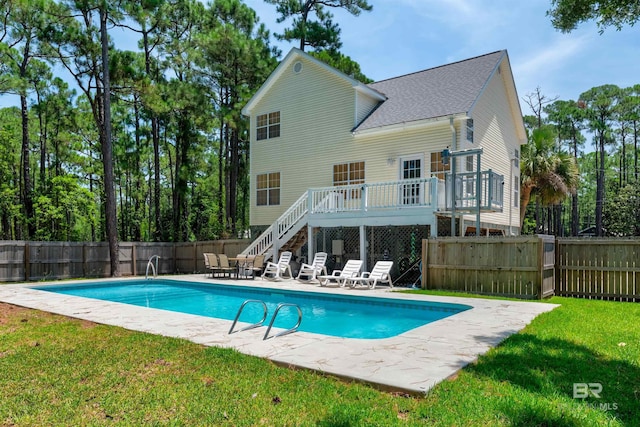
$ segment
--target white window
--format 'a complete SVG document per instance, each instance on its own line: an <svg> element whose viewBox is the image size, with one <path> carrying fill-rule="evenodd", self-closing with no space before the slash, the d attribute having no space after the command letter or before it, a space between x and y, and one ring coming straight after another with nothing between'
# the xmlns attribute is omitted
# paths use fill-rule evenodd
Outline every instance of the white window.
<svg viewBox="0 0 640 427"><path fill-rule="evenodd" d="M266 114L258 115L256 119L256 139L261 140L275 138L280 136L280 112L279 111Z"/></svg>
<svg viewBox="0 0 640 427"><path fill-rule="evenodd" d="M514 176L513 185L513 206L518 208L519 204L519 193L520 187L519 176L515 175L517 176Z"/></svg>
<svg viewBox="0 0 640 427"><path fill-rule="evenodd" d="M469 143L473 143L474 141L474 123L473 119L469 118L466 122L466 138Z"/></svg>
<svg viewBox="0 0 640 427"><path fill-rule="evenodd" d="M363 160L362 162L356 162L333 165L333 186L341 186L357 184L361 184L365 182L365 164ZM345 192L343 197L352 199L361 197L361 189L353 189L349 192Z"/></svg>
<svg viewBox="0 0 640 427"><path fill-rule="evenodd" d="M259 174L256 178L256 195L257 197L256 202L257 206L265 206L280 205L280 173L278 172L273 173Z"/></svg>
<svg viewBox="0 0 640 427"><path fill-rule="evenodd" d="M466 156L466 171L468 172L472 172L473 170L473 163L474 165L473 159L473 155L468 155L470 156Z"/></svg>
<svg viewBox="0 0 640 427"><path fill-rule="evenodd" d="M516 168L520 168L519 167L520 154L518 149L515 149L514 152L514 165Z"/></svg>

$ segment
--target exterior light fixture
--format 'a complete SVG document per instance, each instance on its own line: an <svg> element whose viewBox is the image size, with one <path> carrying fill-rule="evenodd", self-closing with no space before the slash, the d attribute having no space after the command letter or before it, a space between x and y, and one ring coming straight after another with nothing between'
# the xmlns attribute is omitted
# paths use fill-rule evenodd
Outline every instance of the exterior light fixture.
<svg viewBox="0 0 640 427"><path fill-rule="evenodd" d="M444 165L448 165L449 163L450 151L448 147L441 151L442 164Z"/></svg>

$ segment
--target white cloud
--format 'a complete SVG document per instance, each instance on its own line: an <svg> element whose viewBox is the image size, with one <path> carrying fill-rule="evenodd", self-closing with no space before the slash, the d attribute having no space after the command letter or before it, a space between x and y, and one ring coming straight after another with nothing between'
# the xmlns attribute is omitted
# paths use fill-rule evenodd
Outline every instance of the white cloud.
<svg viewBox="0 0 640 427"><path fill-rule="evenodd" d="M584 51L587 47L588 36L565 38L556 39L552 45L543 45L539 48L518 54L517 56L522 59L513 64L514 74L521 79L531 80L533 79L539 81L544 76L566 68L566 66L574 61L576 55Z"/></svg>

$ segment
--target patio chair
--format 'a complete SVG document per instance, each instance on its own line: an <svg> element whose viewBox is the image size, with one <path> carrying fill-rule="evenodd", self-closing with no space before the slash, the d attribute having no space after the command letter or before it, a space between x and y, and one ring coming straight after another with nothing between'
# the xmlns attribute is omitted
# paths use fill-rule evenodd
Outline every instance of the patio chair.
<svg viewBox="0 0 640 427"><path fill-rule="evenodd" d="M210 254L206 253L203 253L205 268L208 274L210 270L211 270L209 261L208 256Z"/></svg>
<svg viewBox="0 0 640 427"><path fill-rule="evenodd" d="M348 285L353 287L357 285L364 285L369 287L370 289L374 289L378 283L383 284L388 284L390 288L393 288L392 280L390 275L390 271L393 265L393 261L377 261L371 272L364 272L361 276L355 277L348 280Z"/></svg>
<svg viewBox="0 0 640 427"><path fill-rule="evenodd" d="M219 266L218 271L223 274L227 274L230 279L232 273L237 271L236 266L232 266L229 264L229 260L227 255L225 254L218 254Z"/></svg>
<svg viewBox="0 0 640 427"><path fill-rule="evenodd" d="M328 255L326 252L319 252L314 255L314 258L311 264L302 263L298 276L297 275L296 280L304 283L308 283L312 281L317 280L316 276L322 273L327 274L326 266L325 265Z"/></svg>
<svg viewBox="0 0 640 427"><path fill-rule="evenodd" d="M253 279L257 276L261 276L263 272L264 267L265 255L261 254L254 257L252 262L245 270L248 274Z"/></svg>
<svg viewBox="0 0 640 427"><path fill-rule="evenodd" d="M325 286L332 283L337 283L339 286L344 287L348 280L358 275L362 267L363 261L361 260L348 260L342 270L334 270L331 275L326 275L316 276L322 286Z"/></svg>
<svg viewBox="0 0 640 427"><path fill-rule="evenodd" d="M203 253L205 266L207 272L211 274L211 278L212 278L216 275L215 274L219 272L219 265L217 256L213 253Z"/></svg>
<svg viewBox="0 0 640 427"><path fill-rule="evenodd" d="M282 280L284 274L288 272L289 278L292 278L292 274L291 269L289 264L292 258L292 254L289 250L284 252L282 252L277 263L268 262L261 277L268 280Z"/></svg>

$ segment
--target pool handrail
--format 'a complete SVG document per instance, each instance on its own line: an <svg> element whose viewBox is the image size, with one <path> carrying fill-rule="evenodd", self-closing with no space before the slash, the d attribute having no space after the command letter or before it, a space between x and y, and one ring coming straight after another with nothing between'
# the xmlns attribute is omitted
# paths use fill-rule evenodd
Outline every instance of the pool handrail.
<svg viewBox="0 0 640 427"><path fill-rule="evenodd" d="M149 269L151 268L153 275L154 280L157 276L158 266L158 261L160 257L159 255L152 255L149 259L146 269L145 278L147 280L149 280ZM155 265L154 263L155 260Z"/></svg>
<svg viewBox="0 0 640 427"><path fill-rule="evenodd" d="M262 304L264 312L263 318L258 322L254 323L236 331L235 332L239 332L258 327L262 325L266 319L268 310L265 302L261 300L250 299L244 301L241 305L233 322L228 334L232 334L234 331L233 330L239 318L244 307L249 303L258 303Z"/></svg>
<svg viewBox="0 0 640 427"><path fill-rule="evenodd" d="M266 339L278 337L283 335L291 333L296 332L301 323L302 319L302 312L300 308L297 304L291 303L280 303L276 308L266 332L262 340L268 340ZM286 306L295 307L298 312L298 320L295 326L287 330L281 332L269 337L269 333L278 314L281 308Z"/></svg>

